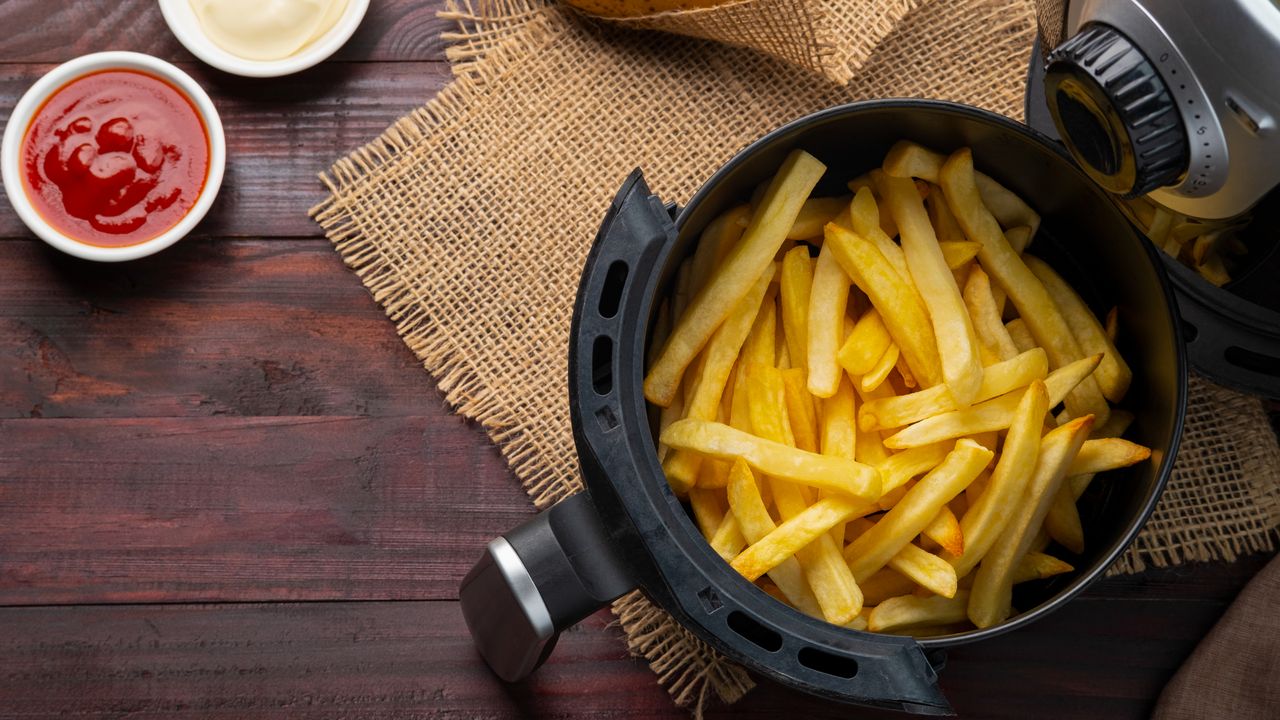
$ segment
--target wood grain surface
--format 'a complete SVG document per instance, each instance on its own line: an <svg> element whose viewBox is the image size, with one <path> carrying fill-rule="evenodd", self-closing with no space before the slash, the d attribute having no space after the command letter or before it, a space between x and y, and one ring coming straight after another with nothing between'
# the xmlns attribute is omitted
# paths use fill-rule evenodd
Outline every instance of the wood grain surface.
<svg viewBox="0 0 1280 720"><path fill-rule="evenodd" d="M530 516L532 507L481 430L452 414L383 314L306 215L324 192L315 174L448 84L438 0L376 0L356 36L328 63L290 78L248 81L202 66L172 39L153 0L5 0L0 12L0 123L29 84L54 64L87 52L116 48L146 52L177 62L207 88L221 112L229 143L227 178L214 209L191 237L157 257L122 265L96 265L64 257L32 238L6 204L0 207L0 604L0 717L207 718L681 718L688 713L673 706L646 666L627 656L620 632L602 612L565 635L547 666L525 684L498 683L474 654L456 600L458 583L487 540ZM1028 629L951 652L942 684L963 718L1145 718L1165 681L1267 557L1251 556L1234 563L1180 567L1102 581L1061 611ZM896 717L834 706L765 682L737 707L712 709L712 717Z"/></svg>

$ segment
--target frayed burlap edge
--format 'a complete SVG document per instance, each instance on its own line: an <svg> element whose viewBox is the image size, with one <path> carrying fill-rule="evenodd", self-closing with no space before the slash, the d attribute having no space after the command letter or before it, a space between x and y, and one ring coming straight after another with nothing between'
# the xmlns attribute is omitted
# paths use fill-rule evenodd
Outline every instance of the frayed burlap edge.
<svg viewBox="0 0 1280 720"><path fill-rule="evenodd" d="M1134 574L1153 566L1159 568L1194 562L1235 561L1242 555L1275 550L1280 536L1280 450L1261 399L1219 386L1194 374L1190 378L1186 428L1175 467L1156 509L1134 542L1109 570L1108 575Z"/></svg>

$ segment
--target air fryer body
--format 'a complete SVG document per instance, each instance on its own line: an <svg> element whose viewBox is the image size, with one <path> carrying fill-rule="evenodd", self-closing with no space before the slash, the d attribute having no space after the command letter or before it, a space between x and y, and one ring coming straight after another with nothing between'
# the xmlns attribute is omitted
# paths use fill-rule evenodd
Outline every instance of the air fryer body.
<svg viewBox="0 0 1280 720"><path fill-rule="evenodd" d="M1135 143L1169 123L1171 140L1139 151L1136 161L1141 167L1144 154L1174 153L1149 198L1176 212L1202 219L1226 219L1246 212L1280 183L1280 13L1280 6L1270 0L1215 0L1206 3L1177 0L1036 0L1042 42L1053 69L1055 54L1085 32L1100 35L1092 45L1095 55L1066 53L1071 72L1096 80L1108 102L1133 114L1131 134ZM1152 74L1148 85L1133 74L1113 78L1121 45L1141 54L1139 72ZM1086 165L1088 152L1071 146L1073 154ZM1067 110L1059 111L1049 99L1060 129Z"/></svg>

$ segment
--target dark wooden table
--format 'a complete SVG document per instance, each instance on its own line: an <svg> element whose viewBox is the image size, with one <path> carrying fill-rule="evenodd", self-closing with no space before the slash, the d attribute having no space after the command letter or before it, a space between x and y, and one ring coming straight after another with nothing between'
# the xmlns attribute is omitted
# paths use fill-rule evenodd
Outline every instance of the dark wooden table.
<svg viewBox="0 0 1280 720"><path fill-rule="evenodd" d="M548 665L529 682L507 687L493 678L473 652L456 601L458 583L487 540L527 517L533 509L480 429L449 413L421 366L305 213L323 194L316 173L440 90L449 80L434 0L377 0L354 39L325 65L289 78L255 81L222 74L194 61L169 33L153 0L4 0L0 13L0 115L5 121L18 96L54 63L106 48L144 51L178 63L206 87L222 114L229 146L226 181L211 213L193 236L157 257L116 267L75 261L34 240L5 203L0 212L0 613L0 716L391 718L681 716L644 664L628 658L619 632L602 612L565 636ZM1166 680L1266 558L1255 555L1235 563L1187 567L1103 582L1054 616L1022 632L953 652L942 682L963 717L1131 718L1145 716ZM724 716L861 716L766 683Z"/></svg>

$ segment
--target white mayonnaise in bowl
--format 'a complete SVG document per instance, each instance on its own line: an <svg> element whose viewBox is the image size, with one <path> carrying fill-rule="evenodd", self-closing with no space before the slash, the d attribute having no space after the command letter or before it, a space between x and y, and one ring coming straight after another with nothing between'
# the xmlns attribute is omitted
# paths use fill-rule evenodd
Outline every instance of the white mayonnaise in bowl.
<svg viewBox="0 0 1280 720"><path fill-rule="evenodd" d="M249 77L274 77L295 73L311 67L328 58L351 38L369 7L369 0L159 0L160 9L169 27L181 43L195 56L209 65L232 74Z"/></svg>

